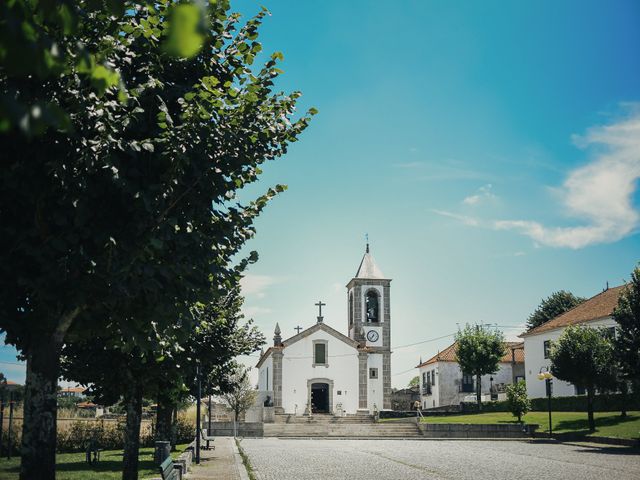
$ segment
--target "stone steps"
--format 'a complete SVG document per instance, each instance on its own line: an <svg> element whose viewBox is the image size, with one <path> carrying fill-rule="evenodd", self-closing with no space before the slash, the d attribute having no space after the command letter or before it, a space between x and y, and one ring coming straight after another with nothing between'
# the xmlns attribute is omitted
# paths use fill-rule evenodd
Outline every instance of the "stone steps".
<svg viewBox="0 0 640 480"><path fill-rule="evenodd" d="M364 416L350 416L340 417L329 415L323 415L301 416L282 414L277 414L274 418L274 423L281 424L373 424L374 421L372 416L368 415Z"/></svg>
<svg viewBox="0 0 640 480"><path fill-rule="evenodd" d="M264 437L355 437L360 438L375 437L408 438L421 437L422 435L416 424L405 423L401 424L380 423L376 424L310 424L275 423L264 425Z"/></svg>

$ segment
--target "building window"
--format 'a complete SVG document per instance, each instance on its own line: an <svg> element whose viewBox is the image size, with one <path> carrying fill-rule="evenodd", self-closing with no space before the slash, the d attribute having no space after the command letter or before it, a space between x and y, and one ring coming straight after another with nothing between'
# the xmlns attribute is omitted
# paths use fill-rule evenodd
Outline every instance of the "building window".
<svg viewBox="0 0 640 480"><path fill-rule="evenodd" d="M586 393L586 391L584 387L574 386L575 390L575 394L578 395L585 395Z"/></svg>
<svg viewBox="0 0 640 480"><path fill-rule="evenodd" d="M462 379L462 381L460 387L460 391L464 393L474 392L474 383L473 376L471 375L463 374Z"/></svg>
<svg viewBox="0 0 640 480"><path fill-rule="evenodd" d="M313 345L314 357L314 363L313 361L314 366L318 365L322 365L326 366L328 362L327 361L327 342L322 340L314 341Z"/></svg>
<svg viewBox="0 0 640 480"><path fill-rule="evenodd" d="M378 377L378 368L370 368L369 371L369 378L372 379L377 379Z"/></svg>
<svg viewBox="0 0 640 480"><path fill-rule="evenodd" d="M267 367L266 370L266 389L268 392L269 388L269 367Z"/></svg>
<svg viewBox="0 0 640 480"><path fill-rule="evenodd" d="M372 322L376 323L379 322L379 296L376 290L369 290L366 295L366 317L368 322Z"/></svg>
<svg viewBox="0 0 640 480"><path fill-rule="evenodd" d="M544 359L549 359L551 346L551 341L549 340L545 340L543 344L544 354Z"/></svg>
<svg viewBox="0 0 640 480"><path fill-rule="evenodd" d="M427 384L427 374L424 372L423 371L422 378L422 382L423 386L426 386Z"/></svg>
<svg viewBox="0 0 640 480"><path fill-rule="evenodd" d="M435 385L435 370L432 370L431 375L431 385Z"/></svg>
<svg viewBox="0 0 640 480"><path fill-rule="evenodd" d="M430 385L431 383L431 372L427 372L426 385Z"/></svg>

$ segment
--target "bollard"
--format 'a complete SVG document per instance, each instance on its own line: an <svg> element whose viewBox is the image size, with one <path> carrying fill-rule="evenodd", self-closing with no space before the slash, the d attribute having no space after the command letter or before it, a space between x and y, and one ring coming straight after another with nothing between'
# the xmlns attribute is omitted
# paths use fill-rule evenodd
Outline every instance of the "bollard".
<svg viewBox="0 0 640 480"><path fill-rule="evenodd" d="M163 461L170 456L170 441L156 441L155 443L154 462L158 465L162 464Z"/></svg>

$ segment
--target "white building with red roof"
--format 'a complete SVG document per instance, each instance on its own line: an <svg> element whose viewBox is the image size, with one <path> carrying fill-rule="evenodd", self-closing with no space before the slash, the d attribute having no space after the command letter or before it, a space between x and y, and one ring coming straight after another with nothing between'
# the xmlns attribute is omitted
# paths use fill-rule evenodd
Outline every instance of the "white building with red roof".
<svg viewBox="0 0 640 480"><path fill-rule="evenodd" d="M472 375L465 374L459 366L456 355L457 343L455 342L434 356L418 365L420 382L421 408L428 409L457 405L464 401L470 401L475 402L476 378ZM499 364L498 371L493 374L481 376L481 387L482 401L490 401L493 393L493 400L505 400L505 386L524 379L524 354L522 342L506 342L505 347L505 353Z"/></svg>
<svg viewBox="0 0 640 480"><path fill-rule="evenodd" d="M546 396L545 382L537 379L537 375L541 370L550 368L549 354L552 343L558 340L566 328L573 325L584 325L595 328L600 327L609 328L613 335L617 324L611 315L625 286L619 286L613 288L609 288L562 314L535 328L520 335L524 342L527 391L530 398L538 398ZM553 378L553 396L571 396L585 393L572 384Z"/></svg>

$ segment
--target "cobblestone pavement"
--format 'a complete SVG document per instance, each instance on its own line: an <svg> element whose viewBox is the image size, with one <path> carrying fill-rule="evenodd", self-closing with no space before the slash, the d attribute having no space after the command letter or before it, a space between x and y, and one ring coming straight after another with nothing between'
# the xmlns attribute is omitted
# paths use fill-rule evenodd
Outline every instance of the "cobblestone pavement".
<svg viewBox="0 0 640 480"><path fill-rule="evenodd" d="M620 447L606 447L591 445L576 445L541 442L500 441L410 440L316 440L263 438L265 439L243 439L241 446L249 457L257 480L412 480L416 479L523 480L541 480L552 479L573 480L640 479L640 455L635 451Z"/></svg>

